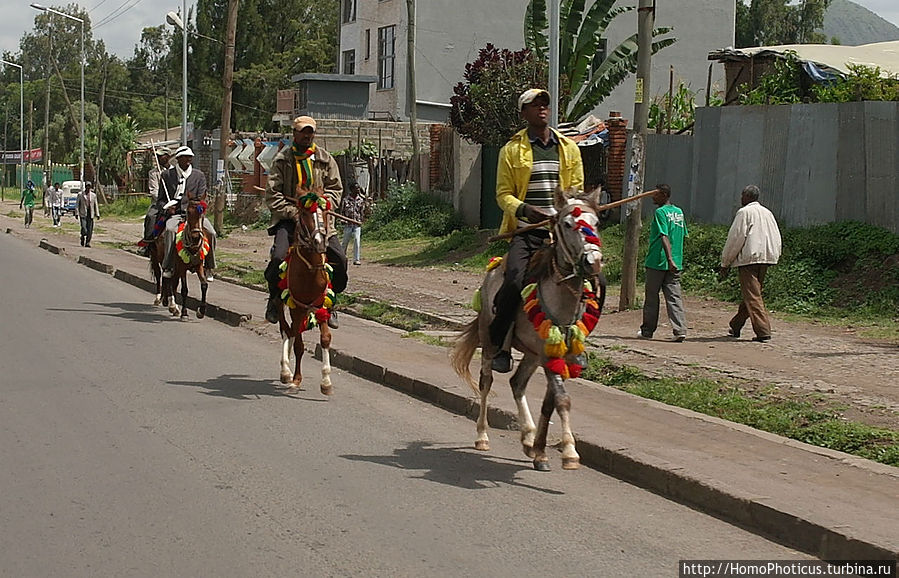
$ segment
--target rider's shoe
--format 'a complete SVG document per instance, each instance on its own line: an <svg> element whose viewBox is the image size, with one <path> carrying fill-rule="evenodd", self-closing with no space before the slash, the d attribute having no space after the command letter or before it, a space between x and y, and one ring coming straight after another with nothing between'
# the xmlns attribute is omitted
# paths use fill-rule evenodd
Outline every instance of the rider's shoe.
<svg viewBox="0 0 899 578"><path fill-rule="evenodd" d="M500 350L492 360L492 370L499 373L509 373L512 369L512 357L510 351Z"/></svg>
<svg viewBox="0 0 899 578"><path fill-rule="evenodd" d="M138 248L136 252L139 256L148 257L149 257L149 246L145 245L143 245Z"/></svg>
<svg viewBox="0 0 899 578"><path fill-rule="evenodd" d="M279 322L279 315L280 311L279 309L282 305L280 299L269 297L266 306L265 319L270 323L275 324Z"/></svg>
<svg viewBox="0 0 899 578"><path fill-rule="evenodd" d="M327 325L332 329L339 329L339 323L337 317L336 311L332 311L328 320Z"/></svg>
<svg viewBox="0 0 899 578"><path fill-rule="evenodd" d="M168 279L173 277L173 270L171 269L164 269L162 273L162 277Z"/></svg>

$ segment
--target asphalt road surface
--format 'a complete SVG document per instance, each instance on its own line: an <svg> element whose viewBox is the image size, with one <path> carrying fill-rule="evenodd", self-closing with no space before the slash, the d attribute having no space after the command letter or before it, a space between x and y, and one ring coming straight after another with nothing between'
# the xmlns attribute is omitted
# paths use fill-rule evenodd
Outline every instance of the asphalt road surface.
<svg viewBox="0 0 899 578"><path fill-rule="evenodd" d="M328 400L317 392L318 362L306 358L307 391L289 398L276 390L279 346L257 335L210 320L180 322L151 304L151 295L7 235L0 235L2 346L0 350L0 568L1 576L674 576L679 558L800 559L802 554L592 470L536 472L520 450L516 433L493 431L491 453L473 451L474 422L335 369L335 394Z"/></svg>

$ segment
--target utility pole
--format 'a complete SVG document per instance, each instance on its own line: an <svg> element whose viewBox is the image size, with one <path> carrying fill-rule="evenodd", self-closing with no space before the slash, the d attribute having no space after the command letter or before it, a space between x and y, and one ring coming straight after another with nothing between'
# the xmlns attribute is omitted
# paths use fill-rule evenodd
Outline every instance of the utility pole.
<svg viewBox="0 0 899 578"><path fill-rule="evenodd" d="M51 89L51 61L53 57L52 49L53 47L52 18L48 18L48 53L46 73L45 77L46 87L44 114L44 132L42 141L43 169L44 178L48 180L47 185L52 184L51 168L49 150L49 120Z"/></svg>
<svg viewBox="0 0 899 578"><path fill-rule="evenodd" d="M222 107L220 137L220 155L225 169L223 177L223 185L215 199L213 224L217 233L221 236L223 227L223 215L225 203L225 196L230 189L230 181L227 177L227 160L229 151L232 104L233 76L236 31L239 0L229 0L228 5L224 61L225 68L223 82L224 94Z"/></svg>
<svg viewBox="0 0 899 578"><path fill-rule="evenodd" d="M417 96L415 80L415 0L406 0L407 8L407 71L408 75L407 84L407 93L413 152L410 171L414 182L419 183L421 178L419 164L419 144L417 130L417 115L416 102Z"/></svg>
<svg viewBox="0 0 899 578"><path fill-rule="evenodd" d="M550 95L550 126L556 128L559 123L559 104L561 100L559 90L559 66L560 18L560 0L550 0L549 7L549 65L548 78L549 82L548 91Z"/></svg>
<svg viewBox="0 0 899 578"><path fill-rule="evenodd" d="M648 114L650 94L650 81L652 34L654 23L655 0L639 0L638 9L638 62L635 93L634 126L631 150L630 172L626 197L630 197L643 192L643 185L645 153L645 139L648 121ZM619 310L623 311L633 306L635 302L638 246L642 226L641 217L642 200L625 204L626 225L624 254L623 258Z"/></svg>
<svg viewBox="0 0 899 578"><path fill-rule="evenodd" d="M27 140L28 160L28 178L31 179L31 165L32 165L30 152L33 147L33 115L34 109L33 104L33 100L29 100L28 134ZM22 161L24 164L25 158L25 152L22 150Z"/></svg>
<svg viewBox="0 0 899 578"><path fill-rule="evenodd" d="M103 123L103 117L105 102L105 95L108 73L108 60L104 54L101 87L99 101L98 124L98 139L94 178L95 184L95 190L103 204L108 204L108 200L103 189L100 185L100 169L102 153Z"/></svg>

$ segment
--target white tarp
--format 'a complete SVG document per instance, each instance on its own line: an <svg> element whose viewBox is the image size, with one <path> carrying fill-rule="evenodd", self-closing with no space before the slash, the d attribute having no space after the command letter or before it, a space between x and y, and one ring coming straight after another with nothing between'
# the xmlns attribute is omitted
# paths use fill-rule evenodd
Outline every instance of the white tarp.
<svg viewBox="0 0 899 578"><path fill-rule="evenodd" d="M869 67L879 67L883 77L899 77L899 41L890 41L857 46L826 45L816 44L801 44L733 49L733 48L712 52L709 59L725 59L742 56L747 57L768 53L783 54L788 51L794 51L800 60L813 62L846 74L850 73L848 64L863 65Z"/></svg>

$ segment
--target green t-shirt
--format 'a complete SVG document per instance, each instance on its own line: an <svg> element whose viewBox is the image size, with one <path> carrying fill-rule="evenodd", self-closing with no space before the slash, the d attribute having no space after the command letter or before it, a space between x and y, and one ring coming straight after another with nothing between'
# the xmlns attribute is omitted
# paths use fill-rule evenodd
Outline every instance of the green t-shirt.
<svg viewBox="0 0 899 578"><path fill-rule="evenodd" d="M22 196L22 203L24 206L33 208L35 204L35 194L33 189L24 189Z"/></svg>
<svg viewBox="0 0 899 578"><path fill-rule="evenodd" d="M656 209L651 225L649 239L649 247L645 261L645 267L660 270L669 270L667 257L661 239L662 234L667 236L670 242L672 258L678 270L683 270L683 242L688 233L682 209L670 204L666 204Z"/></svg>

